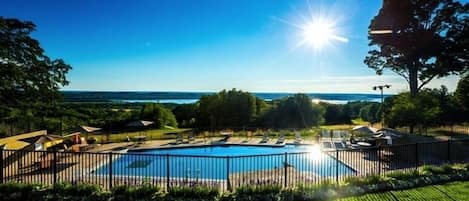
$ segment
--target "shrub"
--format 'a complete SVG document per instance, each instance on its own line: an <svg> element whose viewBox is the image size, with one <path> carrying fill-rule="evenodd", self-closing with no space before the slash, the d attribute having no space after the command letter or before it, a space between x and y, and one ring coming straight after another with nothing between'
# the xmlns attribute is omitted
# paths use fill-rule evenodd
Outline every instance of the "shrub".
<svg viewBox="0 0 469 201"><path fill-rule="evenodd" d="M201 187L174 187L169 189L165 197L165 200L170 201L191 200L216 200L216 199L219 194L219 193L218 189Z"/></svg>
<svg viewBox="0 0 469 201"><path fill-rule="evenodd" d="M281 190L281 186L275 185L267 185L263 186L244 186L239 188L235 190L234 196L236 201L254 201L258 200L271 201L276 201L280 195Z"/></svg>
<svg viewBox="0 0 469 201"><path fill-rule="evenodd" d="M407 180L419 177L420 176L420 172L417 170L413 170L409 171L396 171L388 173L384 176L387 177L388 179L395 180Z"/></svg>
<svg viewBox="0 0 469 201"><path fill-rule="evenodd" d="M114 196L114 200L125 201L147 200L152 200L161 196L160 192L161 192L159 188L152 186L148 184L144 184L140 186L117 186L112 188L111 191L112 195Z"/></svg>

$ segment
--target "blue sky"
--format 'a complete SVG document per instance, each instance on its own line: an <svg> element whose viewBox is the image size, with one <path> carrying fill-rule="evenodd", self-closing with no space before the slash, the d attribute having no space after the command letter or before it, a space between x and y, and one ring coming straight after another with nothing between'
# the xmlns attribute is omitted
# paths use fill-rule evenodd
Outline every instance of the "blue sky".
<svg viewBox="0 0 469 201"><path fill-rule="evenodd" d="M33 21L37 26L37 31L32 35L38 39L48 55L54 58L62 58L74 68L68 75L71 84L64 90L126 90L149 91L215 91L234 88L256 92L313 92L330 93L341 92L376 93L371 90L372 85L387 83L393 85L390 94L408 89L405 80L388 71L382 76L378 76L362 62L368 50L367 28L371 19L378 11L381 5L381 0L339 0L335 1L303 0L164 0L140 0L136 1L120 0L44 0L40 1L12 0L3 0L0 10L1 16ZM336 33L347 38L349 42L335 42L318 50L307 46L299 46L302 31L293 25L302 25L308 17L326 16L334 21ZM456 76L433 81L430 86L435 87L444 84L453 91L457 82Z"/></svg>

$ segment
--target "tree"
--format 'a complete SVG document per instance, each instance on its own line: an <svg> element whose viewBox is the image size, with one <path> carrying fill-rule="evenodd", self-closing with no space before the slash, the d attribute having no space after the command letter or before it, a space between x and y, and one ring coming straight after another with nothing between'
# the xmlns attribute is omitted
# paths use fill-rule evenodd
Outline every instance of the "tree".
<svg viewBox="0 0 469 201"><path fill-rule="evenodd" d="M270 127L285 128L300 128L317 127L324 121L323 116L325 112L324 108L318 104L313 104L308 96L304 94L295 94L297 95L290 96L280 100L275 108L274 108L269 111L264 115L265 125Z"/></svg>
<svg viewBox="0 0 469 201"><path fill-rule="evenodd" d="M419 126L426 127L434 125L437 121L441 111L438 100L434 96L429 90L425 90L414 96L409 93L402 93L395 96L392 101L392 106L389 111L385 117L385 123L390 127L399 127L408 126L411 134L414 130L414 127Z"/></svg>
<svg viewBox="0 0 469 201"><path fill-rule="evenodd" d="M61 59L54 60L45 55L44 51L37 40L33 39L30 35L35 29L35 25L31 22L25 22L15 19L0 17L0 105L2 105L0 113L5 113L10 114L2 118L10 123L10 133L13 134L15 121L21 121L12 114L19 113L26 117L27 129L30 130L33 113L42 109L40 108L32 108L42 103L53 104L55 101L60 99L59 87L69 85L66 76L71 67ZM42 117L42 122L46 123L46 118Z"/></svg>
<svg viewBox="0 0 469 201"><path fill-rule="evenodd" d="M370 122L372 124L379 122L381 119L380 104L378 103L369 103L360 109L360 117L362 120Z"/></svg>
<svg viewBox="0 0 469 201"><path fill-rule="evenodd" d="M192 127L195 122L195 118L197 117L198 111L198 105L196 104L183 104L175 107L172 111L176 118L180 127Z"/></svg>
<svg viewBox="0 0 469 201"><path fill-rule="evenodd" d="M322 102L319 104L326 109L325 110L324 119L326 124L340 124L342 123L347 124L351 122L351 117L350 112L351 114L350 105L333 104Z"/></svg>
<svg viewBox="0 0 469 201"><path fill-rule="evenodd" d="M455 93L456 98L459 103L463 108L467 112L469 112L469 73L468 73L462 77L459 81Z"/></svg>
<svg viewBox="0 0 469 201"><path fill-rule="evenodd" d="M229 91L224 90L218 93L210 95L202 96L199 101L199 112L197 120L197 123L200 128L206 128L210 127L212 128L221 127L240 128L249 125L255 121L265 106L265 103L250 93L233 89Z"/></svg>
<svg viewBox="0 0 469 201"><path fill-rule="evenodd" d="M383 5L378 14L371 21L369 28L370 32L369 36L370 44L373 48L365 59L365 63L371 68L375 70L378 75L382 74L384 69L388 69L405 78L409 85L411 95L414 96L428 83L435 77L443 77L452 74L458 74L467 71L469 64L469 40L467 36L469 32L469 6L467 3L463 5L452 0L384 0ZM393 33L384 33L387 31Z"/></svg>
<svg viewBox="0 0 469 201"><path fill-rule="evenodd" d="M162 128L165 126L177 127L177 121L173 113L168 109L158 104L150 103L152 104L145 104L142 109L141 113L141 117L142 119L154 121L154 126L157 128Z"/></svg>

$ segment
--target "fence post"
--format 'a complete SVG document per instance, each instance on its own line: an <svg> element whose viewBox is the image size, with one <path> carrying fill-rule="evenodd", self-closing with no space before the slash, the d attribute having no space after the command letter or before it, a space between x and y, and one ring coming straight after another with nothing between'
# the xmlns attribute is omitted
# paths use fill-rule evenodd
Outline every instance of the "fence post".
<svg viewBox="0 0 469 201"><path fill-rule="evenodd" d="M227 187L228 191L229 191L233 190L231 189L230 176L230 158L228 155L226 158L226 162L227 166L226 164L227 178Z"/></svg>
<svg viewBox="0 0 469 201"><path fill-rule="evenodd" d="M415 143L415 154L416 166L416 170L418 168L420 164L419 165L419 160L418 147L418 143Z"/></svg>
<svg viewBox="0 0 469 201"><path fill-rule="evenodd" d="M288 161L287 163L288 159L287 157L288 153L286 151L284 154L284 188L288 187L287 186L287 180L288 182L287 175L288 169L287 171L288 165Z"/></svg>
<svg viewBox="0 0 469 201"><path fill-rule="evenodd" d="M452 163L451 154L451 147L450 149L451 145L451 138L446 142L448 142L447 145L447 155L448 163Z"/></svg>
<svg viewBox="0 0 469 201"><path fill-rule="evenodd" d="M57 151L54 151L53 158L54 163L53 164L53 184L55 185L57 182Z"/></svg>
<svg viewBox="0 0 469 201"><path fill-rule="evenodd" d="M112 182L113 178L112 179L113 174L112 169L113 169L112 164L112 152L109 152L109 188L111 189L113 185L113 180Z"/></svg>
<svg viewBox="0 0 469 201"><path fill-rule="evenodd" d="M169 162L170 164L169 154L167 154L166 157L166 188L167 188L166 190L168 191L170 187L170 166Z"/></svg>
<svg viewBox="0 0 469 201"><path fill-rule="evenodd" d="M382 176L381 175L381 170L382 166L381 159L381 146L378 146L377 149L378 166L378 175Z"/></svg>
<svg viewBox="0 0 469 201"><path fill-rule="evenodd" d="M4 169L3 165L4 167L3 160L4 160L3 157L3 152L4 148L2 147L0 147L0 169L1 167L0 174L0 184L2 184L4 180Z"/></svg>
<svg viewBox="0 0 469 201"><path fill-rule="evenodd" d="M338 185L339 181L339 151L340 150L336 149L336 182Z"/></svg>

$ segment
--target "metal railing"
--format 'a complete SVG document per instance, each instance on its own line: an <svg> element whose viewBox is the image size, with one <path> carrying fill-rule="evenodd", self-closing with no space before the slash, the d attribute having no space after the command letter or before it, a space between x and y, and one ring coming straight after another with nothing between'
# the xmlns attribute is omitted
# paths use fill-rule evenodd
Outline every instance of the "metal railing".
<svg viewBox="0 0 469 201"><path fill-rule="evenodd" d="M280 185L284 187L292 187L296 185L316 185L325 181L334 182L340 182L349 177L361 176L373 174L384 174L394 171L404 171L415 170L418 166L430 164L435 165L446 163L469 162L469 140L454 140L425 143L397 145L357 149L349 149L325 151L314 151L298 153L267 154L243 156L216 156L152 154L134 152L126 153L59 152L40 151L0 150L0 166L2 170L0 174L0 183L11 182L40 183L46 185L51 185L60 182L69 182L73 184L84 183L96 184L108 189L118 185L133 185L150 184L165 189L175 186L202 186L218 188L224 191L229 191L241 186L250 185L258 186L265 185Z"/></svg>

